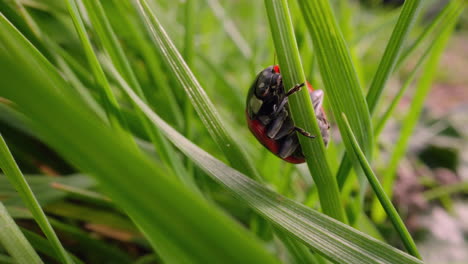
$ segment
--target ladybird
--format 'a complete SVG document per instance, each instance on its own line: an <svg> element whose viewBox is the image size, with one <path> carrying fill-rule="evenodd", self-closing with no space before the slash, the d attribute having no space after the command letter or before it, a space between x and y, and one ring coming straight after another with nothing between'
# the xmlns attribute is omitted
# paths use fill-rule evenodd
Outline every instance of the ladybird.
<svg viewBox="0 0 468 264"><path fill-rule="evenodd" d="M296 164L305 162L305 158L300 145L297 132L307 137L312 138L316 137L301 128L295 126L292 119L288 104L288 97L301 89L305 84L298 84L285 93L285 91L280 70L278 65L273 65L261 71L256 78L249 90L246 102L246 114L248 126L250 130L257 139L263 145L275 155L288 162ZM324 95L323 90L314 90L311 85L307 83L308 90L312 101L316 116L324 142L327 146L329 138L329 125L322 107Z"/></svg>

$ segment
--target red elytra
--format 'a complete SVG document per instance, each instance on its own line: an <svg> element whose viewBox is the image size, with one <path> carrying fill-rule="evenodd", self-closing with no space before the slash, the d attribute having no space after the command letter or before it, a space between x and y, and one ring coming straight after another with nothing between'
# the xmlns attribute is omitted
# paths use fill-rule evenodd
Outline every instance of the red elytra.
<svg viewBox="0 0 468 264"><path fill-rule="evenodd" d="M247 97L246 116L249 129L258 140L262 144L274 154L284 160L288 162L296 164L305 162L305 158L300 145L296 131L308 137L314 137L303 130L295 126L290 115L287 97L299 90L302 85L297 85L287 93L284 90L282 79L278 64L267 68L260 72L249 90ZM306 83L314 106L316 117L320 127L322 136L326 145L328 142L328 132L329 126L322 108L323 97L323 93L320 89L314 91L311 85Z"/></svg>

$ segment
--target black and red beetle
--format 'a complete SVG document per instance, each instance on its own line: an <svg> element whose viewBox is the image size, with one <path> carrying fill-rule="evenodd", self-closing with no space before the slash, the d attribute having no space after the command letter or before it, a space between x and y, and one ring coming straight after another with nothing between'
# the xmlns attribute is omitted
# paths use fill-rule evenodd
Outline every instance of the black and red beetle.
<svg viewBox="0 0 468 264"><path fill-rule="evenodd" d="M314 137L302 129L295 126L291 117L288 104L288 97L301 89L305 84L299 84L285 92L278 64L265 69L258 74L247 95L246 110L247 120L249 129L259 141L262 144L274 154L286 161L297 164L305 162L305 158L298 140L297 132L307 137L313 138ZM322 90L314 90L308 82L307 85L314 108L316 116L324 142L327 144L329 137L328 131L329 125L322 107L323 99L324 94Z"/></svg>

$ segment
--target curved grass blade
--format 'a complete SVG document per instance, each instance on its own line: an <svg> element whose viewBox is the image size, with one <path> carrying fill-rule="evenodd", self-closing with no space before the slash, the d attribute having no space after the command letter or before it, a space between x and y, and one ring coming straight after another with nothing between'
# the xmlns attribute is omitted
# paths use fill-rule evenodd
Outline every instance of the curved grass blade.
<svg viewBox="0 0 468 264"><path fill-rule="evenodd" d="M142 17L154 43L154 48L160 53L162 58L168 69L175 79L185 90L199 116L213 138L233 167L255 179L260 179L260 177L247 155L228 132L214 106L201 86L180 55L176 48L155 16L152 12L145 0L134 0L138 10Z"/></svg>
<svg viewBox="0 0 468 264"><path fill-rule="evenodd" d="M395 110L406 91L410 86L415 78L420 68L424 63L427 57L432 53L434 46L430 46L432 47L427 48L423 55L419 58L416 64L408 76L407 79L399 90L386 110L385 110L383 115L379 118L374 130L374 134L377 139L388 120L393 114Z"/></svg>
<svg viewBox="0 0 468 264"><path fill-rule="evenodd" d="M9 214L4 206L2 202L0 202L0 242L2 245L15 261L15 263L25 264L36 263L43 263L33 248Z"/></svg>
<svg viewBox="0 0 468 264"><path fill-rule="evenodd" d="M270 0L266 0L265 4L270 24L271 31L274 41L286 90L288 90L298 84L306 82L289 12L287 2L283 0L278 1ZM340 221L345 221L345 217L344 210L341 204L339 193L336 182L336 178L332 175L325 153L325 146L321 136L313 140L299 135L299 139L311 174L318 188L319 196L321 207L324 213ZM298 126L316 135L321 135L312 105L308 89L303 89L294 95L289 97L289 103L294 122Z"/></svg>
<svg viewBox="0 0 468 264"><path fill-rule="evenodd" d="M91 174L113 201L129 215L164 260L169 263L278 263L264 247L245 230L217 208L189 190L167 174L167 170L157 164L152 162L131 142L125 141L108 126L100 121L81 100L64 96L61 90L70 88L56 70L4 17L0 15L0 65L4 66L0 74L3 84L0 95L17 104L18 108L30 119L33 129L67 160L82 170Z"/></svg>
<svg viewBox="0 0 468 264"><path fill-rule="evenodd" d="M345 114L342 114L344 120L347 126L347 132L344 136L343 140L349 140L353 148L347 151L353 151L359 162L360 163L365 174L380 203L389 217L394 227L398 233L406 248L409 253L416 257L422 259L417 249L416 245L394 206L391 201L386 195L377 177L373 172L371 167L366 158L364 154L360 148L356 139L352 131L348 121Z"/></svg>
<svg viewBox="0 0 468 264"><path fill-rule="evenodd" d="M454 0L448 2L445 6L439 13L435 19L425 28L417 39L412 43L411 43L407 49L403 51L394 69L399 69L403 64L422 44L430 35L436 31L439 26L444 24L443 22L448 19L452 17L457 15L458 10L468 3L463 0Z"/></svg>
<svg viewBox="0 0 468 264"><path fill-rule="evenodd" d="M405 2L396 25L391 36L379 65L377 69L367 95L366 97L370 113L373 113L377 104L388 79L393 72L398 59L409 31L410 31L419 12L422 0L407 0Z"/></svg>
<svg viewBox="0 0 468 264"><path fill-rule="evenodd" d="M357 74L352 61L350 53L346 45L343 37L338 27L329 2L325 0L310 1L302 0L298 0L302 12L312 38L317 56L319 68L325 85L325 90L329 99L330 105L341 133L344 133L345 125L341 115L342 112L346 113L350 121L353 131L357 138L359 143L365 154L369 157L371 153L373 144L373 137L369 110L360 86ZM365 184L365 179L360 172L360 168L359 164L354 164L359 176L359 182ZM348 161L346 169L351 169L352 163ZM340 178L337 176L339 185L341 188ZM361 188L361 195L365 189Z"/></svg>
<svg viewBox="0 0 468 264"><path fill-rule="evenodd" d="M92 72L100 92L102 100L104 103L104 108L111 124L114 129L123 136L123 135L127 135L121 124L125 124L116 99L102 69L99 65L99 63L90 42L83 22L81 19L76 3L72 0L67 0L67 7L82 44Z"/></svg>
<svg viewBox="0 0 468 264"><path fill-rule="evenodd" d="M144 93L133 71L116 36L99 1L89 0L82 0L86 8L87 12L104 47L116 68L122 73L125 78L132 86L140 97L147 101ZM153 127L149 121L145 118L144 114L137 110L137 112L139 119L153 143L155 148L162 157L166 164L170 164L170 166L179 179L194 190L198 190L193 180L184 168L184 165L173 148L161 134L158 129Z"/></svg>
<svg viewBox="0 0 468 264"><path fill-rule="evenodd" d="M421 263L421 261L384 243L377 240L325 215L272 191L218 160L188 140L171 127L152 111L133 91L118 73L113 69L113 75L126 93L140 108L154 124L158 126L168 139L218 183L230 190L239 200L246 203L285 233L303 242L308 246L331 261L338 263Z"/></svg>
<svg viewBox="0 0 468 264"><path fill-rule="evenodd" d="M19 194L26 205L31 212L35 220L48 239L63 263L67 263L69 264L74 263L65 250L49 222L39 203L15 161L0 132L0 167L16 190Z"/></svg>
<svg viewBox="0 0 468 264"><path fill-rule="evenodd" d="M420 114L423 108L425 100L430 91L440 58L447 44L456 23L464 8L460 8L457 15L448 20L443 30L439 36L434 42L433 50L426 62L424 72L418 82L410 108L408 113L404 119L402 125L402 129L398 138L399 139L390 158L389 164L382 179L382 184L387 195L391 198L393 192L392 188L395 180L396 174L400 161L406 153L409 141L418 122ZM373 220L379 222L383 221L385 217L382 209L378 202L374 200L371 211Z"/></svg>

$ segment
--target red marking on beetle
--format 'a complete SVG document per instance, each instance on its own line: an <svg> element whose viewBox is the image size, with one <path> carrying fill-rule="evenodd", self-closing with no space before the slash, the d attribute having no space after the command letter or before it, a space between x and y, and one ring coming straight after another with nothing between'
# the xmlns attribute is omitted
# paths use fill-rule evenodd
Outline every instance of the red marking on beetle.
<svg viewBox="0 0 468 264"><path fill-rule="evenodd" d="M297 157L291 155L291 156L288 157L283 160L285 160L291 163L296 164L304 163L305 162L305 158L301 158Z"/></svg>
<svg viewBox="0 0 468 264"><path fill-rule="evenodd" d="M314 90L311 84L307 81L306 82L309 92L313 92Z"/></svg>
<svg viewBox="0 0 468 264"><path fill-rule="evenodd" d="M269 138L266 133L266 129L264 125L262 124L257 120L252 120L248 118L247 117L248 122L248 126L250 130L259 141L267 148L272 152L275 154L277 154L279 150L279 146L277 141L274 140Z"/></svg>
<svg viewBox="0 0 468 264"><path fill-rule="evenodd" d="M278 65L275 65L274 64L273 69L275 72L276 73L280 73L280 70Z"/></svg>
<svg viewBox="0 0 468 264"><path fill-rule="evenodd" d="M248 113L246 111L248 126L250 130L253 134L259 141L259 142L272 152L274 154L279 157L278 155L279 149L279 145L278 141L276 141L268 137L266 133L266 127L257 120L251 120L249 117ZM305 162L305 158L301 157L297 157L292 155L291 156L284 158L284 160L294 164L298 164L303 163Z"/></svg>

